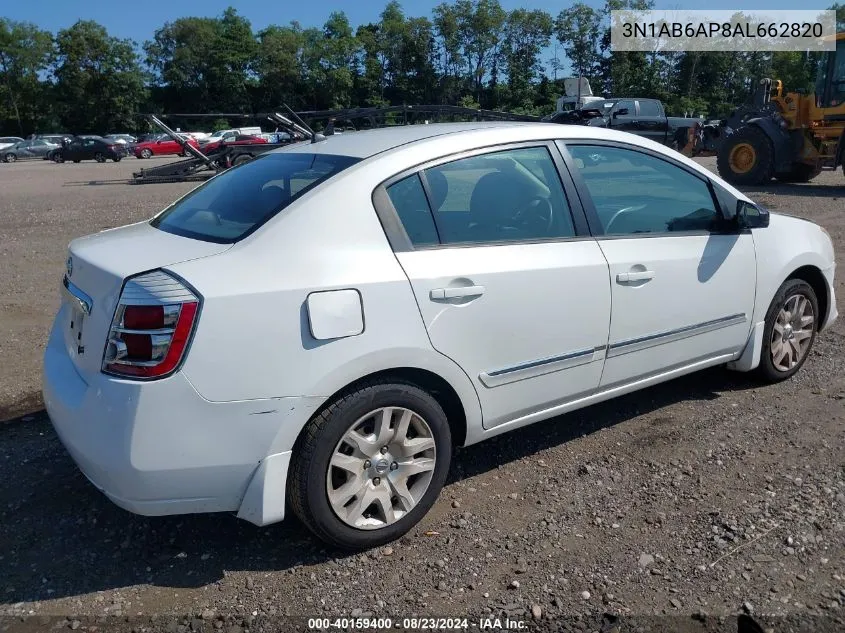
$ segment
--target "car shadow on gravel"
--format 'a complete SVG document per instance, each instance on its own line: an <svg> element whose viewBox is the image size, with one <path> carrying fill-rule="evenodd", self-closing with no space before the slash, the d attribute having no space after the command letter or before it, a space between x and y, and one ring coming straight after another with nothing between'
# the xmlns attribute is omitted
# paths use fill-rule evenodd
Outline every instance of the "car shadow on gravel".
<svg viewBox="0 0 845 633"><path fill-rule="evenodd" d="M346 557L344 553L326 548L293 519L261 529L227 514L146 518L116 508L81 475L57 439L44 410L0 424L0 566L4 570L0 582L0 605L76 596L97 591L126 589L143 584L172 589L205 587L216 583L247 582L241 577L227 577L226 572L244 572L258 577L264 572L277 572ZM675 403L717 399L727 392L748 389L756 384L746 376L718 369L705 371L521 429L456 452L449 480L450 484L616 424Z"/></svg>
<svg viewBox="0 0 845 633"><path fill-rule="evenodd" d="M845 185L816 184L812 183L800 184L778 183L773 182L772 184L751 186L741 186L739 189L753 198L755 195L764 194L769 194L780 197L794 197L805 198L809 197L822 198L841 198L845 197ZM769 204L774 210L779 207L770 202Z"/></svg>

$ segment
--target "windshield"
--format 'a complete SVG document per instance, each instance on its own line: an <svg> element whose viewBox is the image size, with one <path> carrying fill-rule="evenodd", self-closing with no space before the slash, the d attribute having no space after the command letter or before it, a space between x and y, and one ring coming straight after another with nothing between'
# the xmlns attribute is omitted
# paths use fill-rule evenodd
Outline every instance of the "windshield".
<svg viewBox="0 0 845 633"><path fill-rule="evenodd" d="M357 157L284 152L265 155L216 176L171 206L151 221L152 226L181 236L219 243L233 243L247 236L299 197L343 170L360 161Z"/></svg>
<svg viewBox="0 0 845 633"><path fill-rule="evenodd" d="M835 51L827 53L819 63L815 91L820 107L836 107L845 102L845 39L838 39ZM829 86L827 85L829 76Z"/></svg>

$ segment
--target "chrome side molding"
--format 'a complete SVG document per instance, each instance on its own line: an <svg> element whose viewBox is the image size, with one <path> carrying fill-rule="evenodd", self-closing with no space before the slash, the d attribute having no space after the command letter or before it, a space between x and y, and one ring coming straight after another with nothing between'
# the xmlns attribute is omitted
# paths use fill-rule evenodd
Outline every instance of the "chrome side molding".
<svg viewBox="0 0 845 633"><path fill-rule="evenodd" d="M608 348L607 358L618 356L675 341L724 328L746 323L748 319L744 312L680 328L610 344Z"/></svg>
<svg viewBox="0 0 845 633"><path fill-rule="evenodd" d="M78 309L85 315L90 316L93 306L93 299L67 278L67 276L64 276L62 286L63 293L71 302Z"/></svg>
<svg viewBox="0 0 845 633"><path fill-rule="evenodd" d="M479 379L483 385L490 388L513 382L583 365L596 360L596 353L604 351L605 345L573 352L562 355L534 360L503 368L481 373Z"/></svg>

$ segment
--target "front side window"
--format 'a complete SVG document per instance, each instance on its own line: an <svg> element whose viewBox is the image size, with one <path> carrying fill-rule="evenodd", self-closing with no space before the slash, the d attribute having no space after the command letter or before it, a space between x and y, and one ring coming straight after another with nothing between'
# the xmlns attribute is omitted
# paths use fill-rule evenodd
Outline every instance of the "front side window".
<svg viewBox="0 0 845 633"><path fill-rule="evenodd" d="M669 162L641 152L617 147L581 145L566 145L585 183L595 207L603 232L608 235L618 235L696 231L715 231L719 229L721 219L707 183L702 179Z"/></svg>
<svg viewBox="0 0 845 633"><path fill-rule="evenodd" d="M286 152L275 154L268 154L218 175L199 187L154 218L151 225L164 231L191 238L220 243L234 243L252 232L299 197L360 160L356 157Z"/></svg>
<svg viewBox="0 0 845 633"><path fill-rule="evenodd" d="M651 100L641 100L638 102L639 106L639 115L647 117L659 117L661 114L661 110L658 102Z"/></svg>
<svg viewBox="0 0 845 633"><path fill-rule="evenodd" d="M629 116L633 117L636 113L635 108L635 104L633 100L623 100L616 102L613 108L613 112L619 116Z"/></svg>

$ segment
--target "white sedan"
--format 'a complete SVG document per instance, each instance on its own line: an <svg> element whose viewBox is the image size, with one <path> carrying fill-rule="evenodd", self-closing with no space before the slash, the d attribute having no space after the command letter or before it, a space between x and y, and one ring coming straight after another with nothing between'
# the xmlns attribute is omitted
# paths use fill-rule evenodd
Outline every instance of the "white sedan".
<svg viewBox="0 0 845 633"><path fill-rule="evenodd" d="M518 123L474 123L412 126L358 132L292 145L222 173L146 221L75 240L69 247L63 302L52 329L44 362L44 402L59 436L85 475L117 505L143 515L226 511L262 526L284 518L286 503L313 532L335 546L364 549L388 542L410 530L432 506L446 478L452 449L707 367L723 364L773 382L789 378L804 364L816 337L836 319L833 246L825 230L809 221L766 211L698 164L641 137L589 127Z"/></svg>

